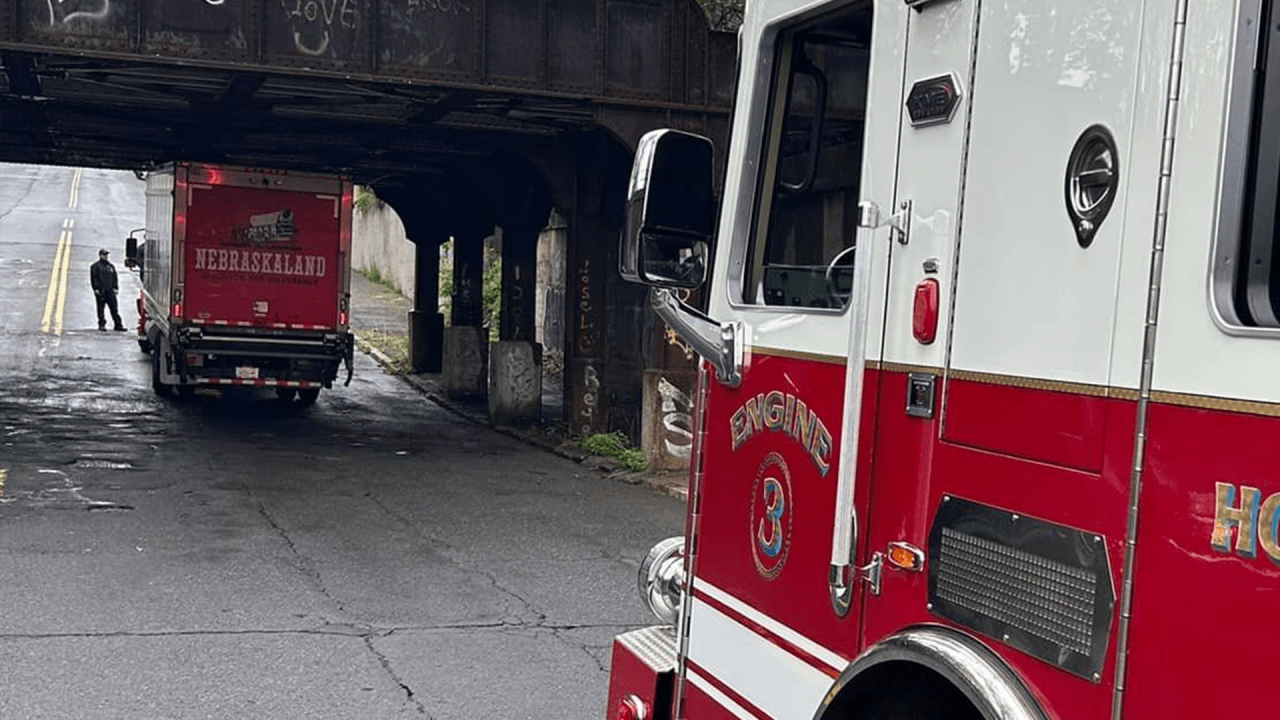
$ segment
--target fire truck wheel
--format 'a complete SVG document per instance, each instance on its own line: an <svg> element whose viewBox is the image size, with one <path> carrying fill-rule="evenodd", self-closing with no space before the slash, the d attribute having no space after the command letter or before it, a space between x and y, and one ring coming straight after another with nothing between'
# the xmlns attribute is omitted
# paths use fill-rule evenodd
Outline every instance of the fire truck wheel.
<svg viewBox="0 0 1280 720"><path fill-rule="evenodd" d="M284 402L292 402L298 391L294 388L284 387L277 387L275 391L278 399Z"/></svg>
<svg viewBox="0 0 1280 720"><path fill-rule="evenodd" d="M933 683L932 686L918 688L919 692L896 693L882 699L866 717L872 720L983 720L977 711L957 689L946 683Z"/></svg>
<svg viewBox="0 0 1280 720"><path fill-rule="evenodd" d="M320 392L320 388L305 388L299 389L298 393L300 402L306 405L313 404L318 398Z"/></svg>

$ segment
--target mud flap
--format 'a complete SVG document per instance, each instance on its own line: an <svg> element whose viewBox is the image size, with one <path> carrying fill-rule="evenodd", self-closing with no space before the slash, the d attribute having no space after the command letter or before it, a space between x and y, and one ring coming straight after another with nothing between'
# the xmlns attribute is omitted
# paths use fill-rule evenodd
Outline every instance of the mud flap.
<svg viewBox="0 0 1280 720"><path fill-rule="evenodd" d="M347 338L347 347L344 356L344 362L347 373L346 381L343 383L344 387L349 386L352 379L353 371L353 363L354 341L352 336L348 333Z"/></svg>

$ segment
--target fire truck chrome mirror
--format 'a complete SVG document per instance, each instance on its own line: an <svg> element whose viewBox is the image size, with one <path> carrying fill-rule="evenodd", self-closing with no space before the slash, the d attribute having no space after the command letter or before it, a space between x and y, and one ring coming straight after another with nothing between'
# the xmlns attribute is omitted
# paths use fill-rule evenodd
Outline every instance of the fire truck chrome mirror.
<svg viewBox="0 0 1280 720"><path fill-rule="evenodd" d="M912 204L910 200L903 200L898 206L899 212L889 215L885 214L874 201L860 201L858 207L858 224L860 228L875 229L888 226L892 234L900 244L906 245L909 241L910 215Z"/></svg>
<svg viewBox="0 0 1280 720"><path fill-rule="evenodd" d="M653 547L640 566L637 577L638 588L643 602L663 623L675 625L683 600L685 579L684 564L684 538L672 537L661 541Z"/></svg>
<svg viewBox="0 0 1280 720"><path fill-rule="evenodd" d="M737 387L741 381L742 353L742 327L740 322L719 323L680 301L669 289L653 287L650 291L650 304L655 313L685 342L703 358L714 366L718 381L729 387Z"/></svg>

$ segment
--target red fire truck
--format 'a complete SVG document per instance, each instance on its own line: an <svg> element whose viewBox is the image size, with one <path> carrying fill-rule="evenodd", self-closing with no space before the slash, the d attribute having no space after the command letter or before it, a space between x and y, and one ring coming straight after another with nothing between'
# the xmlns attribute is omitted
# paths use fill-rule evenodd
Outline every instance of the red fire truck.
<svg viewBox="0 0 1280 720"><path fill-rule="evenodd" d="M250 385L275 388L280 398L314 402L322 387L330 387L344 363L350 380L353 340L348 331L352 189L351 180L340 176L195 163L172 163L147 174L145 243L126 239L126 263L140 271L144 286L138 302L140 347L152 356L152 382L157 392L166 393L174 387L187 393L200 386Z"/></svg>
<svg viewBox="0 0 1280 720"><path fill-rule="evenodd" d="M750 0L740 35L740 76L718 222L713 224L712 150L705 139L677 131L654 131L641 141L631 182L620 271L650 286L654 310L702 355L686 533L657 546L641 566L640 593L666 624L623 634L614 643L607 718L777 720L1112 720L1271 717L1280 611L1280 381L1280 252L1274 252L1280 195L1280 3L1273 0L1082 0L1062 4L1029 0ZM677 293L701 286L706 308L691 309Z"/></svg>

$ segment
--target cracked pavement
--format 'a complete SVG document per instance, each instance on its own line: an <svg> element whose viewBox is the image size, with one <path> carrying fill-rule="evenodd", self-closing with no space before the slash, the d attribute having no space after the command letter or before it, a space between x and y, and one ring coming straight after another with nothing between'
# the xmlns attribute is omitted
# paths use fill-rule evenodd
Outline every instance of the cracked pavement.
<svg viewBox="0 0 1280 720"><path fill-rule="evenodd" d="M149 388L148 362L128 333L97 333L86 273L97 247L122 248L124 235L141 224L141 186L130 173L84 170L77 209L65 208L71 169L0 165L0 268L24 267L48 280L62 219L76 217L65 332L56 338L38 333L45 284L25 281L0 294L0 718L426 718L468 720L482 717L592 719L603 717L611 637L651 623L634 589L636 566L654 542L683 530L682 502L624 483L445 412L360 353L352 386L324 391L316 405L304 409L252 390L159 399ZM130 324L135 280L122 271L121 310Z"/></svg>

